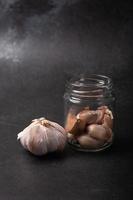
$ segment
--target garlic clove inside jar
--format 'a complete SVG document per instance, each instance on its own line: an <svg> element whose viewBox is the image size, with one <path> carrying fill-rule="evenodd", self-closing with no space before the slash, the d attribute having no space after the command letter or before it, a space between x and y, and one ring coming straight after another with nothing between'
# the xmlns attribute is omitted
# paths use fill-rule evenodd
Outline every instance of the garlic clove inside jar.
<svg viewBox="0 0 133 200"><path fill-rule="evenodd" d="M85 134L80 136L77 138L77 139L79 143L82 148L94 149L99 147L103 145L104 143L104 141L98 140L89 136L89 134Z"/></svg>
<svg viewBox="0 0 133 200"><path fill-rule="evenodd" d="M66 122L65 125L65 130L68 132L70 132L73 128L74 127L76 122L77 122L77 118L76 117L73 113L69 112L67 116Z"/></svg>
<svg viewBox="0 0 133 200"><path fill-rule="evenodd" d="M87 129L88 133L91 137L96 139L102 141L106 142L109 138L109 135L105 128L101 125L93 124L87 127Z"/></svg>
<svg viewBox="0 0 133 200"><path fill-rule="evenodd" d="M103 125L112 129L113 127L113 119L107 114L105 114L103 120Z"/></svg>
<svg viewBox="0 0 133 200"><path fill-rule="evenodd" d="M98 116L96 112L88 109L84 109L84 110L80 112L77 116L77 119L81 120L80 121L80 125L82 128L83 130L85 128L86 124L92 124L96 122Z"/></svg>

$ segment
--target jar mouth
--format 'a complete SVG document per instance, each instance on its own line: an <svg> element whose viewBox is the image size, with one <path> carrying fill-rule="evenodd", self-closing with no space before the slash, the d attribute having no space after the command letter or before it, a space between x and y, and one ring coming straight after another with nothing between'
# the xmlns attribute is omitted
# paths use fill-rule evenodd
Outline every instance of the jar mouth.
<svg viewBox="0 0 133 200"><path fill-rule="evenodd" d="M78 76L74 76L69 82L70 85L71 83L71 86L82 87L80 86L89 87L95 86L98 87L107 87L107 86L109 87L112 83L112 82L111 78L108 77L104 75L95 74L87 75L82 74Z"/></svg>
<svg viewBox="0 0 133 200"><path fill-rule="evenodd" d="M78 76L74 76L67 84L67 89L66 94L68 94L68 92L71 97L84 98L89 98L87 97L97 98L110 97L112 88L112 79L104 75L94 74L82 74Z"/></svg>

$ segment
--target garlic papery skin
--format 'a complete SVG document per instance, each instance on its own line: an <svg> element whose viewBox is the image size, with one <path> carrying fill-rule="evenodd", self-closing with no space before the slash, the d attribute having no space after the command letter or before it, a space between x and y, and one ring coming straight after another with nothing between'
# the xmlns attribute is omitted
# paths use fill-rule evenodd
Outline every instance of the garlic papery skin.
<svg viewBox="0 0 133 200"><path fill-rule="evenodd" d="M64 149L67 139L67 135L65 129L58 124L58 123L47 120L44 118L40 118L32 121L32 123L21 132L18 135L17 139L20 140L21 143L24 148L32 153L36 155L43 155L49 153L47 152L61 151Z"/></svg>

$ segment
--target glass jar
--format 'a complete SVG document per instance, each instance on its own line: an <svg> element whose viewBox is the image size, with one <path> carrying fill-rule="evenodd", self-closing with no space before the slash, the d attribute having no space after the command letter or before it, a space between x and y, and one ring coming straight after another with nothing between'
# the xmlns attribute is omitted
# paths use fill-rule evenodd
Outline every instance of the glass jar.
<svg viewBox="0 0 133 200"><path fill-rule="evenodd" d="M81 151L93 152L100 151L108 147L112 144L114 136L113 128L114 116L114 101L115 99L113 93L113 86L112 81L109 77L101 75L91 74L93 75L81 75L73 77L66 85L66 90L64 95L65 107L65 128L68 134L68 143L74 148Z"/></svg>

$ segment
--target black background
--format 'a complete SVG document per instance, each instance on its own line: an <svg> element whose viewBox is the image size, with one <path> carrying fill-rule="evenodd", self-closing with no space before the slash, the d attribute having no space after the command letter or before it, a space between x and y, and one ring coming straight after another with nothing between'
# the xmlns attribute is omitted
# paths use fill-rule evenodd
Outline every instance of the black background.
<svg viewBox="0 0 133 200"><path fill-rule="evenodd" d="M132 105L133 99L132 95L133 87L132 69L133 33L133 7L130 1L92 0L0 0L0 200L14 200L19 199L27 200L31 199L61 200L121 200L133 198L133 171L132 158L133 149L132 116ZM98 153L83 153L74 151L67 146L63 154L51 154L41 158L35 157L26 152L16 140L17 134L29 124L32 119L44 116L63 125L63 96L66 80L76 73L86 72L91 73L105 74L112 77L115 85L116 103L116 111L117 115L116 119L115 142L111 149Z"/></svg>

